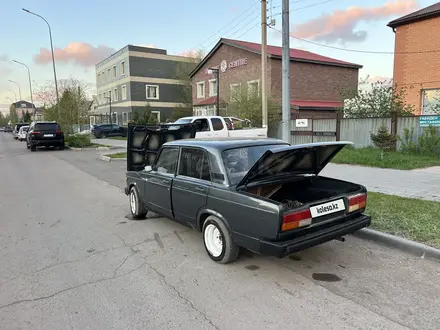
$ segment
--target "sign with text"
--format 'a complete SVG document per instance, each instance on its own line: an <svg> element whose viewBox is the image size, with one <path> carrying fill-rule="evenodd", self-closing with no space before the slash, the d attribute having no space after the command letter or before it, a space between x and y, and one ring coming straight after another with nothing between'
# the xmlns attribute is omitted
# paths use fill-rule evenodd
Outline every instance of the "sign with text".
<svg viewBox="0 0 440 330"><path fill-rule="evenodd" d="M295 124L296 127L300 127L303 128L308 127L308 119L296 119Z"/></svg>
<svg viewBox="0 0 440 330"><path fill-rule="evenodd" d="M241 58L236 60L235 60L228 63L226 60L222 60L220 65L208 68L205 68L204 73L207 75L214 73L209 69L211 68L215 69L219 69L222 73L226 72L227 69L230 69L242 66L247 65L247 58Z"/></svg>
<svg viewBox="0 0 440 330"><path fill-rule="evenodd" d="M440 116L422 116L420 117L419 118L419 127L439 126L440 126Z"/></svg>

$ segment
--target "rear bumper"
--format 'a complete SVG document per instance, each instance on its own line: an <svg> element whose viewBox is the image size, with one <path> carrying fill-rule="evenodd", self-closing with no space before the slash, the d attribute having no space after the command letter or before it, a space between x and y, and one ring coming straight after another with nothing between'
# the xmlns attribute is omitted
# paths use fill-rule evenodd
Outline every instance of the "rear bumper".
<svg viewBox="0 0 440 330"><path fill-rule="evenodd" d="M64 145L64 139L48 139L46 140L32 140L31 145L34 146L55 146Z"/></svg>
<svg viewBox="0 0 440 330"><path fill-rule="evenodd" d="M288 241L276 242L264 241L260 240L258 245L259 247L258 252L264 255L276 256L280 258L309 248L329 241L354 232L370 225L371 221L371 217L362 214L361 216L346 222L341 223L333 226L324 228L316 232L299 237Z"/></svg>

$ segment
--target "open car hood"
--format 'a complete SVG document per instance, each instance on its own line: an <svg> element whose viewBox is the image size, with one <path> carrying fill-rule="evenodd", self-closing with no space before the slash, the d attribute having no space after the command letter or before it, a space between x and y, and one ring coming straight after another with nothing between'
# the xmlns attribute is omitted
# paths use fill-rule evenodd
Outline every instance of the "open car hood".
<svg viewBox="0 0 440 330"><path fill-rule="evenodd" d="M344 141L336 142L325 142L276 147L265 152L238 184L236 188L245 186L252 182L269 179L272 176L299 174L313 174L317 175L332 159L339 151L347 145L352 145L352 142Z"/></svg>
<svg viewBox="0 0 440 330"><path fill-rule="evenodd" d="M153 164L159 150L164 143L180 139L194 138L196 134L196 126L193 124L183 124L163 125L152 126L146 125L139 125L129 124L127 132L127 171L141 171L147 166Z"/></svg>

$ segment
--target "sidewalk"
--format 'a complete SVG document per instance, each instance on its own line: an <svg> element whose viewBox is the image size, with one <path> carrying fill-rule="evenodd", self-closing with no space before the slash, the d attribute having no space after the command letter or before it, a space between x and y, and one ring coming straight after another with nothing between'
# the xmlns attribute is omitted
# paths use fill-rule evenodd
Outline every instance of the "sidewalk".
<svg viewBox="0 0 440 330"><path fill-rule="evenodd" d="M433 169L414 170L408 171L367 167L329 163L320 174L321 175L358 183L364 185L368 190L387 194L413 198L420 198L440 202L440 171Z"/></svg>
<svg viewBox="0 0 440 330"><path fill-rule="evenodd" d="M110 139L102 138L100 139L91 139L92 144L93 143L100 144L109 145L113 147L124 148L126 149L127 142L126 140L122 140Z"/></svg>

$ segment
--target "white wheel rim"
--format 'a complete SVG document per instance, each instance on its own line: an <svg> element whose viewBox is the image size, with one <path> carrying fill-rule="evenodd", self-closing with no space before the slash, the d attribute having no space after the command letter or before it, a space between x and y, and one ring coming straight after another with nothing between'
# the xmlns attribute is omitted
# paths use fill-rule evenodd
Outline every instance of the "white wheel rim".
<svg viewBox="0 0 440 330"><path fill-rule="evenodd" d="M211 224L210 224L205 228L204 235L204 239L206 247L210 254L215 257L219 257L221 254L223 250L223 243L220 231L219 230L215 225Z"/></svg>
<svg viewBox="0 0 440 330"><path fill-rule="evenodd" d="M132 213L135 214L136 212L136 198L134 192L132 191L130 195L130 205Z"/></svg>

